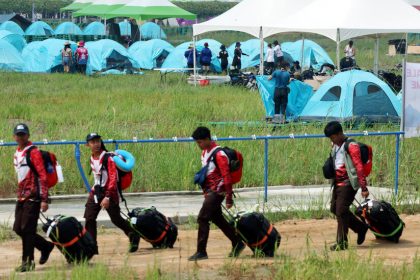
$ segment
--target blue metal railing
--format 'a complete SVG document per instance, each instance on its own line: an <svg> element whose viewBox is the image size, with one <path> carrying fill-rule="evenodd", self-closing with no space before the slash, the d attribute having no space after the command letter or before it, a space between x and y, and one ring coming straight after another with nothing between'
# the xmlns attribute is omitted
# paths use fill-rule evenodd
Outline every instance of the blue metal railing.
<svg viewBox="0 0 420 280"><path fill-rule="evenodd" d="M213 137L214 140L221 141L264 141L264 199L266 203L268 199L268 163L269 141L272 140L308 139L326 138L323 134L304 134L300 135L290 134L289 135L277 136L268 135L262 136L253 135L248 137L227 137L221 138ZM395 179L394 192L396 196L398 194L399 174L399 160L400 138L405 132L371 132L365 131L361 133L351 133L346 135L350 137L384 136L396 136L395 159ZM82 166L81 159L80 145L86 144L86 141L57 141L49 142L45 139L41 142L33 142L34 145L74 145L75 149L74 153L77 166L87 191L90 192L90 185ZM118 149L119 144L139 144L162 143L183 143L194 142L193 138L182 138L172 137L174 138L156 139L151 138L147 139L140 139L134 138L131 140L104 140L104 144L114 144L116 149ZM16 146L16 143L10 142L5 143L0 140L0 147L5 147Z"/></svg>

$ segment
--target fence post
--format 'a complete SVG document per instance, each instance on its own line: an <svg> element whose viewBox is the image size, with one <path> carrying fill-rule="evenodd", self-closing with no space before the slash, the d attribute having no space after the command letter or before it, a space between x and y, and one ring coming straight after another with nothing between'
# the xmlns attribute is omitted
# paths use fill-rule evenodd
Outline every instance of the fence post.
<svg viewBox="0 0 420 280"><path fill-rule="evenodd" d="M399 177L399 158L400 140L400 135L398 132L396 135L396 156L395 163L396 167L395 176L395 195L399 194L398 193Z"/></svg>
<svg viewBox="0 0 420 280"><path fill-rule="evenodd" d="M80 144L78 143L76 144L75 145L75 157L78 169L84 183L86 190L87 190L89 194L91 190L90 185L84 172L81 162Z"/></svg>
<svg viewBox="0 0 420 280"><path fill-rule="evenodd" d="M268 200L268 138L267 136L264 140L264 201L267 202Z"/></svg>

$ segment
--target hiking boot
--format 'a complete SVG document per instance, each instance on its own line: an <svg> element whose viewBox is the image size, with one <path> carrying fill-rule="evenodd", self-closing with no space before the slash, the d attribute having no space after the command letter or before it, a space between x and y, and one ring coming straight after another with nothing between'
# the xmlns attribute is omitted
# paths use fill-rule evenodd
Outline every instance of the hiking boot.
<svg viewBox="0 0 420 280"><path fill-rule="evenodd" d="M17 272L27 272L35 270L35 265L34 261L26 261L28 262L23 262L22 265L21 265L14 270Z"/></svg>
<svg viewBox="0 0 420 280"><path fill-rule="evenodd" d="M330 250L333 251L339 251L346 250L348 249L348 245L347 242L342 242L344 243L337 243L331 246L330 245Z"/></svg>
<svg viewBox="0 0 420 280"><path fill-rule="evenodd" d="M363 244L365 240L366 234L368 230L368 227L366 227L362 232L358 234L357 243L359 245Z"/></svg>
<svg viewBox="0 0 420 280"><path fill-rule="evenodd" d="M140 235L139 235L136 233L130 233L129 236L130 245L129 249L129 253L133 253L137 251L139 246L140 239Z"/></svg>
<svg viewBox="0 0 420 280"><path fill-rule="evenodd" d="M241 241L238 243L234 246L233 246L232 250L229 254L228 257L238 257L240 254L245 248L245 244Z"/></svg>
<svg viewBox="0 0 420 280"><path fill-rule="evenodd" d="M49 249L48 247L45 251L41 251L41 256L39 262L40 266L41 265L45 264L48 260L51 253L54 248L54 244L53 243L49 243Z"/></svg>
<svg viewBox="0 0 420 280"><path fill-rule="evenodd" d="M208 257L207 253L200 252L196 252L196 253L188 258L189 261L196 261L208 259Z"/></svg>

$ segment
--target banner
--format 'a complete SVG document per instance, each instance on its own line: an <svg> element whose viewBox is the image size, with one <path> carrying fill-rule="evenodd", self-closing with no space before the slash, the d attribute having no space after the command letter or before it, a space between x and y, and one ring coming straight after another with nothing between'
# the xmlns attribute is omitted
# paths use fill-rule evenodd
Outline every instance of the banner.
<svg viewBox="0 0 420 280"><path fill-rule="evenodd" d="M405 137L420 137L420 63L405 63L404 86L404 91L403 96L404 100L403 104L404 108L403 124L403 128L405 133Z"/></svg>

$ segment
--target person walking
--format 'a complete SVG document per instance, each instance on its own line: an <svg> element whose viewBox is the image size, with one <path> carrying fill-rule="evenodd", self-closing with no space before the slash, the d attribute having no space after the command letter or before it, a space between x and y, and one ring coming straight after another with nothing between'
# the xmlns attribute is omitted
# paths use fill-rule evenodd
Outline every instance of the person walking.
<svg viewBox="0 0 420 280"><path fill-rule="evenodd" d="M65 73L69 73L70 72L70 68L72 63L73 55L70 42L65 42L64 47L61 52L62 59L62 63L64 70Z"/></svg>
<svg viewBox="0 0 420 280"><path fill-rule="evenodd" d="M281 66L280 70L274 71L272 75L267 79L270 80L274 79L275 83L274 101L275 107L275 114L273 119L273 123L284 123L286 118L286 112L288 101L288 96L289 90L288 85L291 79L290 75L288 71L289 64L284 62Z"/></svg>
<svg viewBox="0 0 420 280"><path fill-rule="evenodd" d="M271 74L274 71L275 67L275 61L274 56L275 56L273 48L271 43L269 43L267 48L266 59L267 73Z"/></svg>
<svg viewBox="0 0 420 280"><path fill-rule="evenodd" d="M347 250L348 246L348 234L349 228L353 231L358 234L357 243L359 245L363 244L368 230L368 226L356 217L350 210L351 205L359 188L361 188L362 197L366 198L370 195L367 186L367 182L361 157L361 153L359 145L355 142L350 141L343 132L343 129L340 123L336 121L332 121L327 124L324 129L324 135L330 139L333 145L331 153L335 172L335 177L333 180L333 188L330 211L337 217L337 226L336 243L329 248L333 251Z"/></svg>
<svg viewBox="0 0 420 280"><path fill-rule="evenodd" d="M204 195L204 201L197 218L198 228L197 251L187 260L194 261L209 259L206 251L210 228L210 222L212 222L221 229L224 234L231 241L232 247L229 257L238 257L245 247L245 245L236 234L234 229L226 220L223 216L221 206L226 197L226 208L230 209L233 205L233 195L229 163L227 155L220 148L217 143L211 140L211 133L209 129L205 127L199 127L193 132L192 137L202 151L201 156L202 167L208 165L204 186L202 186Z"/></svg>
<svg viewBox="0 0 420 280"><path fill-rule="evenodd" d="M210 66L212 58L212 53L210 49L209 50L209 45L206 41L204 44L204 48L201 50L200 57L200 63L202 67L203 74L206 75L208 74L210 70Z"/></svg>
<svg viewBox="0 0 420 280"><path fill-rule="evenodd" d="M85 43L84 41L80 41L78 45L78 47L75 54L75 57L79 73L84 74L85 76L86 72L87 64L89 55L88 51L85 47Z"/></svg>
<svg viewBox="0 0 420 280"><path fill-rule="evenodd" d="M228 60L229 55L226 49L225 45L221 45L220 48L221 51L219 53L218 59L220 59L222 72L226 74L227 74Z"/></svg>
<svg viewBox="0 0 420 280"><path fill-rule="evenodd" d="M86 138L87 145L91 151L92 155L90 159L90 164L92 172L94 176L94 184L88 198L85 208L84 217L86 221L85 224L86 229L97 243L97 216L102 209L106 210L113 224L122 230L128 237L130 242L129 251L131 253L136 252L138 249L140 237L133 229L126 220L121 217L119 203L120 197L118 187L118 173L116 165L111 156L108 155L104 144L100 135L96 133L89 133ZM98 254L98 248L96 248L96 254Z"/></svg>
<svg viewBox="0 0 420 280"><path fill-rule="evenodd" d="M22 264L16 268L16 272L27 272L35 269L34 256L34 250L35 248L41 252L39 264L45 264L49 258L50 254L54 247L54 244L46 240L41 236L37 234L37 227L40 211L45 212L49 209L48 203L49 199L47 181L47 175L41 153L39 149L33 145L29 139L30 135L29 129L26 124L20 123L14 129L13 134L18 147L14 155L14 167L18 178L17 201L15 211L15 219L13 229L22 241Z"/></svg>

